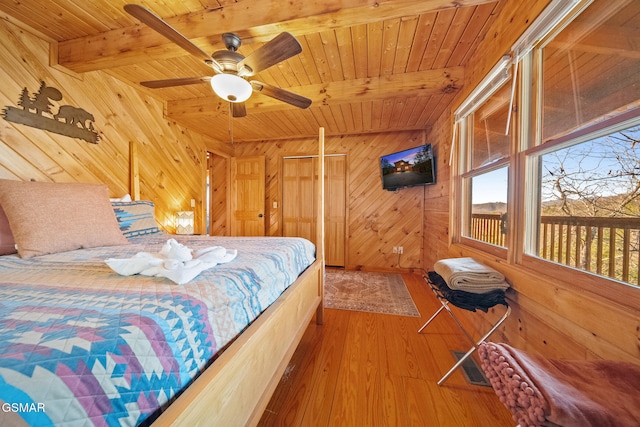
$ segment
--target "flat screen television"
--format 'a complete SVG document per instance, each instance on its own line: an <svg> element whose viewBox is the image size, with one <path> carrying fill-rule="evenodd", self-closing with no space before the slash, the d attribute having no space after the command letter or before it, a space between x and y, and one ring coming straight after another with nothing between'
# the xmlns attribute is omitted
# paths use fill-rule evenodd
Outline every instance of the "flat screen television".
<svg viewBox="0 0 640 427"><path fill-rule="evenodd" d="M381 156L380 161L383 189L393 191L401 188L425 185L435 184L436 180L435 165L431 144L427 144L421 146Z"/></svg>

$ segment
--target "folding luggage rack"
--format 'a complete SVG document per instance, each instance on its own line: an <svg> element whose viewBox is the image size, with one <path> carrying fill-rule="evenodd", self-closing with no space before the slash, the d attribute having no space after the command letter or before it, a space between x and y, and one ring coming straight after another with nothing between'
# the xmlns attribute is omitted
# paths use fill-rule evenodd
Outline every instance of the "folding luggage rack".
<svg viewBox="0 0 640 427"><path fill-rule="evenodd" d="M439 313L446 310L473 345L450 369L436 384L442 385L456 369L458 369L478 348L507 318L511 312L511 308L504 298L504 290L494 291L498 297L495 301L476 305L472 303L474 297L480 299L483 294L473 294L468 292L451 290L447 287L446 283L442 280L439 287L432 279L432 274L441 279L435 272L430 272L423 277L441 304L441 306L431 317L417 332L420 333L434 320ZM464 327L449 306L449 303L459 308L475 312L477 308L486 312L487 309L499 304L504 305L506 309L505 313L495 322L486 334L485 334L476 342L471 335ZM454 296L464 296L464 303L457 302Z"/></svg>

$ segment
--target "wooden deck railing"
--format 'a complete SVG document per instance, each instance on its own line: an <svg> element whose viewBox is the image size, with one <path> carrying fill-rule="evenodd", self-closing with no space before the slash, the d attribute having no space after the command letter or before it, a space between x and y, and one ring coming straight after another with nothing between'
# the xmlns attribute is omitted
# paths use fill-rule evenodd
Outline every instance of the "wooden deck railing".
<svg viewBox="0 0 640 427"><path fill-rule="evenodd" d="M538 254L542 258L606 276L625 282L640 286L639 270L640 260L640 218L571 217L557 216L542 216L539 233ZM492 244L505 246L504 224L499 214L473 214L471 224L471 237Z"/></svg>

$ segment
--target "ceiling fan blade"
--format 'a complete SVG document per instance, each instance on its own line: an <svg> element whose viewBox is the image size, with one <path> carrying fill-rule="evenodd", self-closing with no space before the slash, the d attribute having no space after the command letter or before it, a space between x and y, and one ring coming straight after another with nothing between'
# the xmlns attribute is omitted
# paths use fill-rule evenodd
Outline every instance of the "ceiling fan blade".
<svg viewBox="0 0 640 427"><path fill-rule="evenodd" d="M155 89L158 88L166 88L170 87L187 85L203 83L209 82L212 78L209 76L202 76L200 77L194 77L178 78L161 80L147 81L140 82L141 85L146 87Z"/></svg>
<svg viewBox="0 0 640 427"><path fill-rule="evenodd" d="M259 92L265 95L279 100L302 109L306 109L311 105L312 101L307 98L289 91L254 80L250 81L250 82L254 91Z"/></svg>
<svg viewBox="0 0 640 427"><path fill-rule="evenodd" d="M194 44L187 38L154 13L142 6L137 4L127 4L123 7L125 11L149 27L195 56L205 61L209 61L212 59L209 54Z"/></svg>
<svg viewBox="0 0 640 427"><path fill-rule="evenodd" d="M241 70L245 66L251 70L245 70L245 75L253 75L302 52L302 47L295 37L289 33L283 32L262 46L238 63L238 70Z"/></svg>
<svg viewBox="0 0 640 427"><path fill-rule="evenodd" d="M247 115L245 103L239 103L233 102L235 103L231 103L232 111L232 116L235 117L244 117Z"/></svg>

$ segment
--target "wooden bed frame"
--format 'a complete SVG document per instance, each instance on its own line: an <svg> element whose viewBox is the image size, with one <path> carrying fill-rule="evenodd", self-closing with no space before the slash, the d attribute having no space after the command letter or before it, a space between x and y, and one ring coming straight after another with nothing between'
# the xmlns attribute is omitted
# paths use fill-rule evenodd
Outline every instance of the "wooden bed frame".
<svg viewBox="0 0 640 427"><path fill-rule="evenodd" d="M324 221L318 221L316 252L316 261L221 354L219 358L198 377L155 422L154 426L238 426L257 425L295 350L314 314L319 325L323 322L324 268ZM324 218L324 180L320 179L318 187L318 218ZM324 128L319 129L319 158L324 160ZM324 162L319 162L319 176L324 176Z"/></svg>

